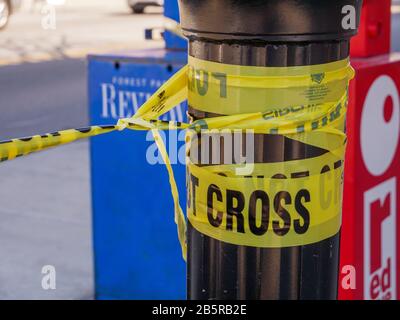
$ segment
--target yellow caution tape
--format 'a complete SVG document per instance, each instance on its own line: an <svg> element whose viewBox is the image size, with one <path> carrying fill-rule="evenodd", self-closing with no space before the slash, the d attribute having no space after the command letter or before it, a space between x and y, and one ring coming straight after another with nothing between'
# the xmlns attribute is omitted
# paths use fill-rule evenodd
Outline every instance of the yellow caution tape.
<svg viewBox="0 0 400 320"><path fill-rule="evenodd" d="M334 103L340 100L348 84L348 79L353 75L353 70L348 67L349 63L347 59L341 61L320 65L296 67L261 67L228 65L196 59L189 56L189 97L190 105L195 109L207 112L218 113L225 115L258 112L271 113L275 111L298 106L309 106L324 103Z"/></svg>
<svg viewBox="0 0 400 320"><path fill-rule="evenodd" d="M8 140L0 141L0 162L11 160L18 157L27 155L33 152L44 150L56 146L69 143L77 140L115 131L117 127L113 125L106 125L104 126L94 126L83 128L58 131L46 134Z"/></svg>
<svg viewBox="0 0 400 320"><path fill-rule="evenodd" d="M320 241L334 235L339 231L341 223L342 175L342 161L329 153L316 162L322 162L320 168L313 163L313 159L292 161L287 168L279 164L256 164L256 171L250 176L221 176L220 172L226 172L222 165L217 169L219 174L205 167L190 165L188 178L189 184L188 217L194 228L206 235L230 243L258 247L283 247L303 245ZM273 178L279 174L279 178ZM303 162L308 162L308 166Z"/></svg>
<svg viewBox="0 0 400 320"><path fill-rule="evenodd" d="M345 122L348 96L347 89L354 72L347 60L314 66L277 68L238 66L205 61L189 57L189 65L180 70L163 85L142 106L133 117L119 120L116 125L59 131L49 134L9 140L0 142L0 161L5 161L37 151L89 137L127 128L134 130L151 130L168 171L174 204L175 218L183 256L186 260L186 221L179 203L179 197L172 169L164 143L159 134L159 130L172 130L187 129L189 199L188 204L188 217L192 225L199 231L213 238L233 244L261 247L281 247L301 245L320 241L338 233L341 221L341 198L344 150L346 141ZM216 130L249 130L253 133L281 135L325 150L323 155L315 158L275 163L253 163L251 175L237 174L241 164L226 164L202 166L189 160L192 140L199 133L212 133ZM199 110L220 114L221 116L186 123L157 120L161 116L187 98L190 106Z"/></svg>

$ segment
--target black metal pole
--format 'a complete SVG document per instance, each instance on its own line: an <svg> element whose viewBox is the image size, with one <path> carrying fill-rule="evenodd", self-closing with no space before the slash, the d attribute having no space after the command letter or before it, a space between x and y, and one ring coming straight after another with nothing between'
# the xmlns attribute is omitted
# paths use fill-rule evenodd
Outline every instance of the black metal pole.
<svg viewBox="0 0 400 320"><path fill-rule="evenodd" d="M189 55L204 60L236 65L274 67L301 66L327 63L344 59L349 56L349 39L356 33L356 29L344 30L342 24L343 17L342 8L348 4L356 10L358 26L361 0L302 0L179 0L182 26L184 33L189 39ZM188 232L187 285L189 299L337 299L337 292L340 233L328 239L309 245L285 248L259 248L234 245L211 238L198 232L189 223ZM327 151L277 135L266 135L256 134L255 139L255 163L267 163L309 158L321 155ZM189 105L189 113L195 119L215 116L219 113L207 113L196 110Z"/></svg>

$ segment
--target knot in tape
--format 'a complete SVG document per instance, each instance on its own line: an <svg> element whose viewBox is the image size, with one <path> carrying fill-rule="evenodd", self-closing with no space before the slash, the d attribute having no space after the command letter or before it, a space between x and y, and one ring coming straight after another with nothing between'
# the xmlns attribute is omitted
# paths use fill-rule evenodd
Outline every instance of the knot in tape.
<svg viewBox="0 0 400 320"><path fill-rule="evenodd" d="M142 117L138 117L136 118L125 118L119 119L116 126L117 130L121 131L127 128L134 130L150 130L158 128L152 123L141 118Z"/></svg>

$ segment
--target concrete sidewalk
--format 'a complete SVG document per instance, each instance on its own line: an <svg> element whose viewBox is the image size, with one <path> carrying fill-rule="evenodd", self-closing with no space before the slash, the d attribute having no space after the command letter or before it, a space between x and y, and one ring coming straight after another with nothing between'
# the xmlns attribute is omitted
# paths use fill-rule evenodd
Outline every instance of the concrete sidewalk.
<svg viewBox="0 0 400 320"><path fill-rule="evenodd" d="M89 172L88 141L83 141L0 164L1 185L0 190L1 205L0 210L0 299L92 299L94 295L93 282L93 266L92 257L90 191ZM56 290L46 290L42 289L42 268L46 265L53 265L56 271Z"/></svg>

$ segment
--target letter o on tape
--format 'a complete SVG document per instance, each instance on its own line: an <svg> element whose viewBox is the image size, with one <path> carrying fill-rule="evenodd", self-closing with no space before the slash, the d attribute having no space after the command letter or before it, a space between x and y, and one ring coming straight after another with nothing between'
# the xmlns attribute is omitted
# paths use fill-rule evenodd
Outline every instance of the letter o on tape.
<svg viewBox="0 0 400 320"><path fill-rule="evenodd" d="M365 165L370 173L376 176L382 175L390 166L396 153L397 147L399 141L400 123L400 117L399 94L393 80L389 76L385 75L376 79L370 88L365 101L362 113L360 139L361 137L361 149ZM393 103L393 110L390 119L385 120L384 111L386 99L390 97Z"/></svg>

